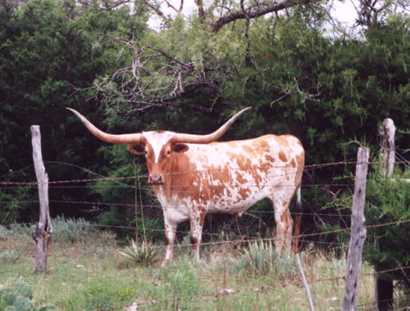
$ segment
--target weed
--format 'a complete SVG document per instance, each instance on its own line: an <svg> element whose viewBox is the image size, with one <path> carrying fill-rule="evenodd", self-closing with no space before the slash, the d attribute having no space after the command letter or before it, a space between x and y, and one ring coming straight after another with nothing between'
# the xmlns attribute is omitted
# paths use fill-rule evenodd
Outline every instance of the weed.
<svg viewBox="0 0 410 311"><path fill-rule="evenodd" d="M93 311L97 310L102 311L109 311L122 310L123 306L124 306L131 301L135 294L135 290L132 285L123 281L110 278L99 278L92 280L84 289L79 290L64 303L64 310L71 311L83 310L86 311Z"/></svg>
<svg viewBox="0 0 410 311"><path fill-rule="evenodd" d="M0 240L6 240L11 233L10 230L9 230L4 226L0 225Z"/></svg>
<svg viewBox="0 0 410 311"><path fill-rule="evenodd" d="M157 252L155 247L149 242L144 241L140 244L138 244L133 240L131 240L131 245L118 252L129 262L133 264L139 265L146 266L152 265L155 261L157 256Z"/></svg>
<svg viewBox="0 0 410 311"><path fill-rule="evenodd" d="M20 253L14 250L7 250L3 251L0 251L0 263L14 263L18 260L21 255Z"/></svg>
<svg viewBox="0 0 410 311"><path fill-rule="evenodd" d="M15 224L10 224L9 229L9 231L11 235L26 236L31 236L31 235L34 230L34 226L30 226L29 224L23 224L13 223Z"/></svg>
<svg viewBox="0 0 410 311"><path fill-rule="evenodd" d="M207 260L202 259L200 264L196 264L186 250L181 248L182 254L165 268L137 266L132 268L118 269L117 245L108 241L111 237L103 232L96 231L84 240L69 245L57 242L53 244L49 259L50 268L48 275L32 275L32 259L26 250L32 248L32 241L27 241L28 236L14 235L0 242L0 248L6 247L9 251L16 250L22 255L15 264L7 261L0 263L0 292L4 293L1 288L16 283L20 276L34 286L17 303L22 305L28 301L24 297L28 295L30 303L39 310L40 305L48 303L54 304L59 310L70 311L101 311L122 310L131 303L140 310L204 310L306 310L306 299L297 268L291 257L275 255L272 245L258 242L258 245L251 244L241 250L236 247L212 248ZM319 254L315 251L304 255L304 267L307 278L320 310L330 310L340 306L340 300L343 296L344 281L339 277L345 275L346 269L345 256L336 257L329 252ZM369 265L364 264L359 295L359 304L367 304L373 300L374 282ZM25 311L23 307L14 308L3 296L0 300L0 310L20 310ZM271 263L262 265L262 258ZM321 278L330 281L320 282ZM260 255L266 251L268 255Z"/></svg>
<svg viewBox="0 0 410 311"><path fill-rule="evenodd" d="M293 257L287 255L279 256L276 252L273 243L269 241L256 241L254 242L250 242L247 248L243 252L243 253L237 262L234 268L238 273L243 270L254 275L266 275L273 272L279 276L289 276L298 272Z"/></svg>
<svg viewBox="0 0 410 311"><path fill-rule="evenodd" d="M195 297L199 294L200 290L198 275L198 272L188 259L182 259L161 270L159 278L161 283L159 287L155 289L155 296L160 298L160 302L161 304L160 309L173 310L183 310L192 309L192 305L196 301Z"/></svg>
<svg viewBox="0 0 410 311"><path fill-rule="evenodd" d="M89 234L94 232L95 230L88 221L81 218L75 219L65 218L59 216L52 220L53 227L53 231L52 236L55 241L73 243L79 241L84 241Z"/></svg>
<svg viewBox="0 0 410 311"><path fill-rule="evenodd" d="M15 311L41 311L56 310L54 306L50 305L44 306L37 308L33 305L32 301L33 295L32 287L26 282L21 278L16 281L14 286L10 288L0 289L0 310Z"/></svg>

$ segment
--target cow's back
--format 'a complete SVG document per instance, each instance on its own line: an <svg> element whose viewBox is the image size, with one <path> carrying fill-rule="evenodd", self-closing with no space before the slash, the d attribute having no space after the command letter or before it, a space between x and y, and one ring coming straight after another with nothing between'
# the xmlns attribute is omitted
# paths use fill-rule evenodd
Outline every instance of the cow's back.
<svg viewBox="0 0 410 311"><path fill-rule="evenodd" d="M281 187L295 187L300 185L304 162L304 151L302 145L296 137L288 135L279 136L273 135L266 135L253 139L225 142L220 142L202 145L196 144L188 144L189 149L184 153L179 155L175 162L171 180L164 186L167 190L167 201L177 208L189 209L193 207L200 207L209 212L241 213L258 201L269 196L272 192Z"/></svg>

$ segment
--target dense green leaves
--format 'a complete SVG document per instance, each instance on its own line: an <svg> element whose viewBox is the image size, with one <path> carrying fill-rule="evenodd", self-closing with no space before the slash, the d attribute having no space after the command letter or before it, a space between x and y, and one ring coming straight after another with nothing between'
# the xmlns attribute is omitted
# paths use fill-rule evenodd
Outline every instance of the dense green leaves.
<svg viewBox="0 0 410 311"><path fill-rule="evenodd" d="M367 249L365 253L366 259L381 270L393 269L392 273L387 273L381 277L388 278L399 279L405 282L409 287L408 271L399 269L410 265L410 249L408 241L408 234L410 227L410 212L408 207L410 206L410 190L409 183L401 180L409 177L402 174L396 174L393 178L387 179L379 175L374 175L369 179L366 212L366 222L369 227L367 234ZM381 224L386 224L385 226L377 227Z"/></svg>
<svg viewBox="0 0 410 311"><path fill-rule="evenodd" d="M42 133L44 158L49 161L67 162L92 169L99 166L95 164L95 152L99 145L85 137L79 124L73 126L72 117L64 110L65 106L80 107L83 112L91 112L91 115L101 115L100 104L95 100L96 92L92 87L94 81L99 75L111 73L124 64L125 56L121 56L122 47L117 46L115 37L120 36L137 38L143 35L145 29L146 15L131 15L128 9L109 11L100 10L98 6L76 12L67 9L64 1L42 0L34 0L13 10L0 9L2 27L0 33L0 122L2 129L0 153L0 174L7 178L16 178L21 181L34 179L33 170L28 170L16 177L3 174L32 164L29 131L30 124L40 124ZM68 179L88 176L83 170L74 171L66 166L50 165L46 164L51 179ZM57 191L51 193L61 199L62 194ZM24 218L30 219L34 212L28 212ZM23 198L14 193L16 199ZM66 191L63 197L70 196Z"/></svg>

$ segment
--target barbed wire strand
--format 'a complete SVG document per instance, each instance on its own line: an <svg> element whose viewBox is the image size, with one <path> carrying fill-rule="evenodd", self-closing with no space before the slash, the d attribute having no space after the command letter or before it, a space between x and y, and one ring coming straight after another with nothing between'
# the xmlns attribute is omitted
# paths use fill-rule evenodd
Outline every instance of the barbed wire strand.
<svg viewBox="0 0 410 311"><path fill-rule="evenodd" d="M133 179L138 178L148 177L147 173L142 175L130 176L117 176L92 178L80 179L61 180L57 180L49 181L49 185L63 184L74 183L80 183L102 181L116 181ZM314 169L318 169L327 167L343 165L361 164L356 161L338 161L336 162L331 162L315 164L306 165L304 170ZM0 181L0 186L5 186L22 185L20 186L29 185L37 185L37 181L25 181L21 182L5 181ZM186 174L191 173L191 171L187 171L183 172L180 172L164 174L167 176L185 175ZM379 164L379 161L373 162L366 162L370 165ZM204 169L202 170L195 170L195 172L207 172L209 169ZM277 168L287 168L283 165L273 167ZM277 177L289 175L288 173L280 175L275 176L273 177ZM395 163L401 163L400 161Z"/></svg>

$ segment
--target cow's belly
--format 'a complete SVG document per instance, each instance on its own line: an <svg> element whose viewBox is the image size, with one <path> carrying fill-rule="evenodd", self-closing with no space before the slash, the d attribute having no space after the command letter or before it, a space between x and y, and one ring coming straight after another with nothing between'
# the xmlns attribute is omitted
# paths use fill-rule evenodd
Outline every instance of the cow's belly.
<svg viewBox="0 0 410 311"><path fill-rule="evenodd" d="M177 206L169 205L164 207L164 216L172 223L180 223L185 221L189 219L190 217L190 212L189 208L185 205L181 204Z"/></svg>
<svg viewBox="0 0 410 311"><path fill-rule="evenodd" d="M258 189L243 189L230 191L228 190L219 196L216 196L208 202L206 208L207 212L212 213L220 213L239 214L243 213L256 203L261 200L267 197L266 191Z"/></svg>

